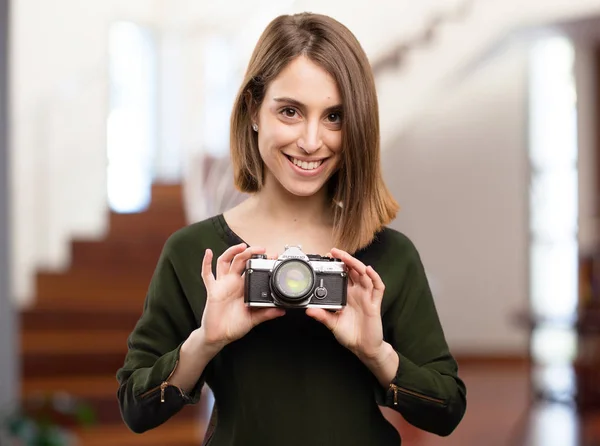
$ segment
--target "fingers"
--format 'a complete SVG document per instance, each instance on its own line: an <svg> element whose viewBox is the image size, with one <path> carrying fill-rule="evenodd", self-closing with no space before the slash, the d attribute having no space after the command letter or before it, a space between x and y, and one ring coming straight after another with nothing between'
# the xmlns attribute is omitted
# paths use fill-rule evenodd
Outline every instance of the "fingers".
<svg viewBox="0 0 600 446"><path fill-rule="evenodd" d="M361 278L360 274L356 271L352 269L348 269L348 276L350 280L352 286L361 286L360 282Z"/></svg>
<svg viewBox="0 0 600 446"><path fill-rule="evenodd" d="M371 278L367 274L367 267L359 260L342 250L335 248L331 250L334 257L340 259L345 263L349 270L348 272L353 284L358 285L368 290L370 290L373 286Z"/></svg>
<svg viewBox="0 0 600 446"><path fill-rule="evenodd" d="M341 260L350 268L354 269L361 274L366 274L366 266L360 261L346 252L342 250L336 248L332 248L331 252L332 256Z"/></svg>
<svg viewBox="0 0 600 446"><path fill-rule="evenodd" d="M252 255L257 254L264 253L266 249L254 246L249 248L245 243L241 244L235 245L227 249L217 260L217 273L216 275L217 279L226 274L232 271L239 275L241 275L245 267L245 263Z"/></svg>
<svg viewBox="0 0 600 446"><path fill-rule="evenodd" d="M367 268L367 275L371 278L373 285L373 299L375 300L382 301L385 289L385 285L377 272L369 265Z"/></svg>
<svg viewBox="0 0 600 446"><path fill-rule="evenodd" d="M236 274L241 275L245 269L246 263L251 257L253 255L257 254L261 254L265 252L265 248L253 246L254 247L249 247L242 252L237 254L234 258L228 271Z"/></svg>
<svg viewBox="0 0 600 446"><path fill-rule="evenodd" d="M385 285L377 272L370 266L366 266L360 261L346 252L333 247L332 252L333 256L343 261L348 266L348 272L352 285L358 285L367 290L372 290L372 299L381 301L383 297L385 289Z"/></svg>
<svg viewBox="0 0 600 446"><path fill-rule="evenodd" d="M230 269L231 263L236 255L244 251L248 246L244 243L240 243L242 244L235 245L229 248L218 258L217 263L217 278L218 278L227 273Z"/></svg>
<svg viewBox="0 0 600 446"><path fill-rule="evenodd" d="M212 272L212 262L213 254L210 249L206 249L202 264L201 275L207 290L211 284L216 280Z"/></svg>

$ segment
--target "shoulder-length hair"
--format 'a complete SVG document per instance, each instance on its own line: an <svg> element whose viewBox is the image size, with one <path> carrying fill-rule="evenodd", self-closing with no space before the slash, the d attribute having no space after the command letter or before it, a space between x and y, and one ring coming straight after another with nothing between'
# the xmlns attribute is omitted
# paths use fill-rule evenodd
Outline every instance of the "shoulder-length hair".
<svg viewBox="0 0 600 446"><path fill-rule="evenodd" d="M339 169L330 179L328 185L334 214L333 233L335 246L352 253L370 244L377 232L394 219L399 208L383 181L380 165L380 138L378 106L374 78L367 56L354 35L342 24L327 16L309 13L283 15L274 19L263 32L251 56L245 77L234 104L231 118L230 141L235 185L242 192L251 193L259 191L263 184L265 168L259 153L256 133L251 129L252 121L258 112L269 84L292 60L302 55L319 65L335 79L342 99L342 137L341 160Z"/></svg>

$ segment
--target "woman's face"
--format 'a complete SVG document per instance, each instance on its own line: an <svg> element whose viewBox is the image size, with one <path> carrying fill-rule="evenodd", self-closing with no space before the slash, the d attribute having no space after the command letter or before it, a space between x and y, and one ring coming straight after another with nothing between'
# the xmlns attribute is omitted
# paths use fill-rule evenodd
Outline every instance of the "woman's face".
<svg viewBox="0 0 600 446"><path fill-rule="evenodd" d="M291 62L269 85L258 113L258 143L261 156L266 168L267 184L275 179L289 192L298 196L311 196L321 189L339 166L342 135L341 130L341 100L335 80L326 71L306 57L300 56Z"/></svg>

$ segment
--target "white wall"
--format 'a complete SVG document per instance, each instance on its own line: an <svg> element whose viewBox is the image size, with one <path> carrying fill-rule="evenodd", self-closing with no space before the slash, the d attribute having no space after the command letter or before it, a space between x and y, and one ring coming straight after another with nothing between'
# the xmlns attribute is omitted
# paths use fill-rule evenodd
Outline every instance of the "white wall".
<svg viewBox="0 0 600 446"><path fill-rule="evenodd" d="M410 52L400 70L387 72L380 76L377 81L381 91L390 91L401 92L403 99L403 107L397 107L393 95L385 94L380 97L382 147L386 149L392 146L395 139L426 106L444 92L444 83L449 77L459 75L463 69L484 55L490 48L511 33L515 31L536 27L550 26L559 21L574 20L600 14L600 0L534 0L516 1L478 0L471 3L467 15L460 20L446 22L437 28L434 38L428 43ZM390 19L395 20L393 14Z"/></svg>
<svg viewBox="0 0 600 446"><path fill-rule="evenodd" d="M153 0L86 2L63 0L43 2L35 0L16 0L11 15L11 73L12 143L11 166L12 175L13 279L13 294L21 304L28 304L34 294L32 276L37 267L65 267L69 260L69 240L74 236L99 237L107 227L102 210L106 210L106 162L105 131L107 111L107 33L110 22L119 19L134 19L152 26L160 14Z"/></svg>
<svg viewBox="0 0 600 446"><path fill-rule="evenodd" d="M513 43L458 83L446 84L444 93L426 107L424 114L383 154L386 179L402 208L393 226L405 233L415 242L429 274L437 305L451 347L462 353L522 353L526 347L525 333L514 325L514 313L528 307L528 197L526 51L522 44ZM394 97L398 107L402 108L402 97Z"/></svg>
<svg viewBox="0 0 600 446"><path fill-rule="evenodd" d="M162 48L171 67L178 65L180 69L162 73L162 84L176 89L161 97L164 125L160 137L163 156L156 166L163 179L174 180L181 171L194 170L184 162L202 150L203 126L202 48L207 35L226 30L242 30L238 37L258 32L255 24L286 10L318 10L313 0L265 6L266 1L231 16L226 8L204 10L200 2L185 0L111 0L80 2L73 0L38 1L34 0L16 0L12 13L12 59L11 63L13 132L11 165L12 177L13 276L14 294L21 304L29 304L33 295L33 275L37 267L62 268L69 263L69 242L72 237L101 237L106 229L106 177L105 125L107 106L107 28L112 20L127 19L162 28L167 34ZM407 127L406 141L418 136L421 127L409 128L410 118L439 94L445 95L443 80L475 52L467 50L470 43L489 43L512 23L504 14L509 6L496 2L476 2L477 7L466 23L446 25L437 39L409 58L409 70L387 73L378 82L382 108L382 133L385 149L395 148L394 138ZM395 41L401 36L410 35L409 16L415 12L405 3L390 11L388 1L369 16L371 5L361 4L354 8L345 8L338 15L334 6L318 6L320 12L333 14L355 31L370 56L385 53L384 35ZM575 13L589 13L600 4L600 0L582 0L573 6L568 0L537 1L529 0L526 8L512 9L531 21L543 9L547 14L539 20ZM373 20L381 25L376 33L371 33ZM235 11L241 5L232 0L228 3ZM423 23L423 11L419 11L417 22ZM464 84L452 94L462 97L458 92L466 88ZM424 73L440 74L431 80ZM405 151L389 155L404 157ZM182 153L179 164L173 160ZM383 30L398 29L394 34Z"/></svg>
<svg viewBox="0 0 600 446"><path fill-rule="evenodd" d="M156 181L174 182L190 172L197 174L197 166L187 160L196 160L203 149L203 135L212 129L203 128L204 114L205 89L211 87L203 82L205 70L204 49L207 35L224 32L219 26L208 27L207 23L181 22L178 18L182 8L163 0L106 0L81 3L74 0L60 0L45 3L34 0L17 0L12 15L12 77L13 149L12 166L14 249L12 254L13 274L13 295L20 306L32 304L35 293L33 277L37 268L57 270L68 267L70 260L70 242L73 238L100 239L106 232L108 210L106 192L106 121L108 109L108 32L110 24L119 20L130 20L155 30L160 53L159 82L160 124L158 150L154 165Z"/></svg>

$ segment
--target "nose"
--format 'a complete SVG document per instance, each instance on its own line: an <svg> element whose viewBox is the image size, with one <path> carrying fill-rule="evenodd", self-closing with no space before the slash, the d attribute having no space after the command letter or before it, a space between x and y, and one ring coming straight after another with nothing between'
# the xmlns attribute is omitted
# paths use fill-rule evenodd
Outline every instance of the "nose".
<svg viewBox="0 0 600 446"><path fill-rule="evenodd" d="M318 122L307 122L301 135L297 142L298 147L308 154L311 154L317 151L322 145L322 140L320 132L320 126Z"/></svg>

